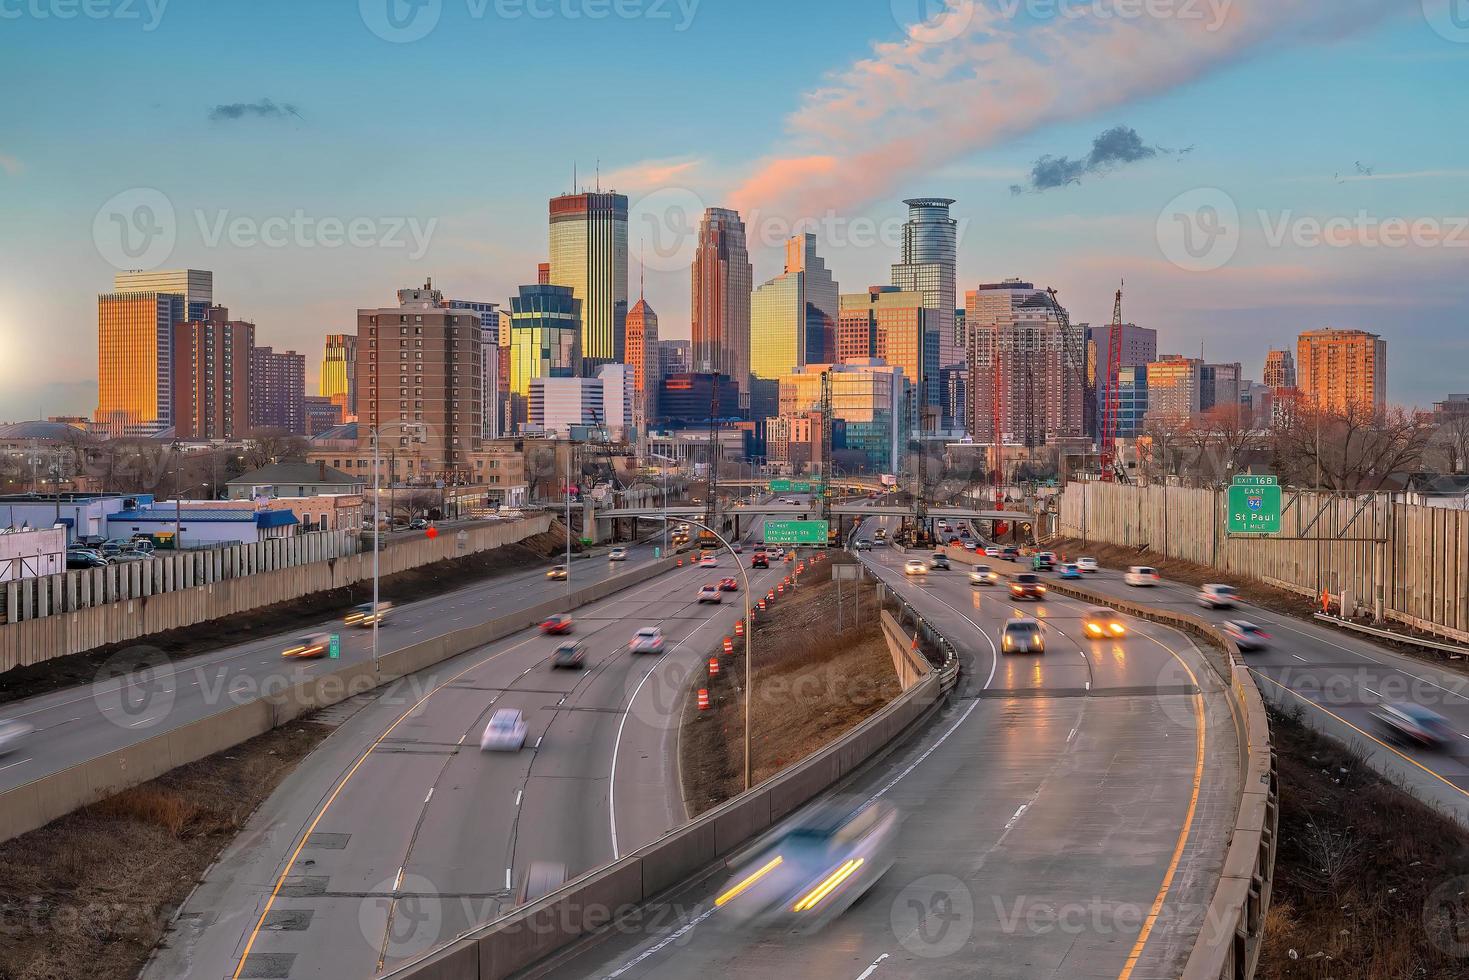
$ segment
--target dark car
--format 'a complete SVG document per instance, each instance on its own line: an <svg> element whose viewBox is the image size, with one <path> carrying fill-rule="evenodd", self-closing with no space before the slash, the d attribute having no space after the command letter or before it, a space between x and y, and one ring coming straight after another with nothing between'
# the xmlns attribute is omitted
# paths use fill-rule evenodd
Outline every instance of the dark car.
<svg viewBox="0 0 1469 980"><path fill-rule="evenodd" d="M567 641L558 645L554 652L551 667L556 668L568 667L573 668L580 668L584 665L585 657L585 647L580 641Z"/></svg>
<svg viewBox="0 0 1469 980"><path fill-rule="evenodd" d="M1019 557L1019 552L1017 548L1013 547L1006 547L1002 549L1000 557L1008 561L1016 561Z"/></svg>
<svg viewBox="0 0 1469 980"><path fill-rule="evenodd" d="M66 561L67 570L86 569L104 567L109 564L109 560L99 553L90 551L73 550L67 552Z"/></svg>
<svg viewBox="0 0 1469 980"><path fill-rule="evenodd" d="M1408 744L1431 748L1442 747L1450 738L1453 732L1444 718L1431 710L1415 704L1405 703L1383 703L1371 715L1393 740Z"/></svg>
<svg viewBox="0 0 1469 980"><path fill-rule="evenodd" d="M1014 576L1010 586L1012 598L1038 601L1044 598L1047 590L1040 580L1038 576L1032 573L1022 573Z"/></svg>

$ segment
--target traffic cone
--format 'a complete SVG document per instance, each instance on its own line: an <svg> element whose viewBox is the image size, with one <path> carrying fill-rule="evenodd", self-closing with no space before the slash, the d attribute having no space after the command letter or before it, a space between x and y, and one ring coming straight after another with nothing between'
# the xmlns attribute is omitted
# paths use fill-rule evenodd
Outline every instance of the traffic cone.
<svg viewBox="0 0 1469 980"><path fill-rule="evenodd" d="M710 700L708 688L698 690L698 701L697 705L699 711L707 711L710 707Z"/></svg>
<svg viewBox="0 0 1469 980"><path fill-rule="evenodd" d="M766 601L763 597L762 599L758 600L757 607L759 611L764 612L767 607Z"/></svg>
<svg viewBox="0 0 1469 980"><path fill-rule="evenodd" d="M745 630L744 619L736 620L735 627L735 634L738 638L744 636Z"/></svg>
<svg viewBox="0 0 1469 980"><path fill-rule="evenodd" d="M710 657L708 660L708 673L711 678L717 676L719 673L719 663L717 657Z"/></svg>
<svg viewBox="0 0 1469 980"><path fill-rule="evenodd" d="M727 636L723 638L723 652L726 654L732 654L733 650L733 641L731 637Z"/></svg>

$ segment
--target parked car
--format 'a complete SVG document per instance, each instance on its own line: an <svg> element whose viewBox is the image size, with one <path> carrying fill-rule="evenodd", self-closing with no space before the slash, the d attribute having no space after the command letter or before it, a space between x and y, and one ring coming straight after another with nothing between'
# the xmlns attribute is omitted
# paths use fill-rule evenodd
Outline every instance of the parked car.
<svg viewBox="0 0 1469 980"><path fill-rule="evenodd" d="M281 656L285 659L316 659L326 656L329 651L331 638L329 634L319 633L298 637L292 645L283 650Z"/></svg>
<svg viewBox="0 0 1469 980"><path fill-rule="evenodd" d="M565 581L568 577L568 570L566 565L562 564L555 564L547 572L545 577L549 580L556 580Z"/></svg>
<svg viewBox="0 0 1469 980"><path fill-rule="evenodd" d="M148 555L152 555L156 550L156 546L154 542L151 538L141 537L135 537L131 542L128 549L135 552Z"/></svg>
<svg viewBox="0 0 1469 980"><path fill-rule="evenodd" d="M66 558L66 569L71 570L104 567L109 564L109 560L98 552L77 550L79 551L68 551Z"/></svg>
<svg viewBox="0 0 1469 980"><path fill-rule="evenodd" d="M568 634L572 632L573 624L572 616L568 613L561 613L552 615L541 623L539 629L544 634Z"/></svg>
<svg viewBox="0 0 1469 980"><path fill-rule="evenodd" d="M610 562L622 562L626 561L628 557L628 553L626 547L618 546L613 548L609 551L608 558Z"/></svg>
<svg viewBox="0 0 1469 980"><path fill-rule="evenodd" d="M571 668L580 668L584 666L586 650L584 644L579 641L567 641L558 645L553 653L551 665L553 669L566 667Z"/></svg>
<svg viewBox="0 0 1469 980"><path fill-rule="evenodd" d="M0 755L4 755L19 749L34 731L34 726L29 723L16 719L0 719Z"/></svg>
<svg viewBox="0 0 1469 980"><path fill-rule="evenodd" d="M1010 586L1010 591L1013 598L1039 601L1045 596L1047 589L1041 582L1038 576L1033 573L1022 573L1015 575Z"/></svg>
<svg viewBox="0 0 1469 980"><path fill-rule="evenodd" d="M1097 573L1099 570L1099 565L1096 559L1091 557L1080 557L1076 560L1076 564L1079 570L1084 573Z"/></svg>
<svg viewBox="0 0 1469 980"><path fill-rule="evenodd" d="M1273 637L1256 625L1247 621L1239 620L1229 620L1222 624L1221 629L1236 645L1242 652L1265 649Z"/></svg>
<svg viewBox="0 0 1469 980"><path fill-rule="evenodd" d="M1453 733L1446 720L1441 716L1427 708L1412 703L1383 703L1370 714L1393 741L1429 748L1440 748L1449 741Z"/></svg>
<svg viewBox="0 0 1469 980"><path fill-rule="evenodd" d="M1006 621L1002 636L1002 653L1045 653L1045 643L1043 631L1038 620L1028 617L1024 617Z"/></svg>
<svg viewBox="0 0 1469 980"><path fill-rule="evenodd" d="M392 608L392 603L388 601L379 601L375 610L371 602L361 604L355 607L344 619L345 625L369 628L376 622L380 626L386 624L389 612Z"/></svg>
<svg viewBox="0 0 1469 980"><path fill-rule="evenodd" d="M519 709L509 708L500 708L495 711L485 729L480 740L481 751L519 751L525 744L527 733L527 725L523 714Z"/></svg>
<svg viewBox="0 0 1469 980"><path fill-rule="evenodd" d="M425 530L430 526L430 522L426 519L422 518L418 518L411 520L408 524L409 530Z"/></svg>
<svg viewBox="0 0 1469 980"><path fill-rule="evenodd" d="M1135 587L1155 587L1161 579L1159 574L1155 568L1148 566L1130 566L1123 579L1127 585Z"/></svg>
<svg viewBox="0 0 1469 980"><path fill-rule="evenodd" d="M935 552L930 556L929 565L932 570L950 570L951 567L948 555L942 552Z"/></svg>
<svg viewBox="0 0 1469 980"><path fill-rule="evenodd" d="M639 629L634 635L629 644L629 650L633 653L662 653L665 645L663 633L659 626L647 626Z"/></svg>
<svg viewBox="0 0 1469 980"><path fill-rule="evenodd" d="M739 584L736 578L730 577L725 577L720 580L718 587L721 592L737 592L739 589Z"/></svg>
<svg viewBox="0 0 1469 980"><path fill-rule="evenodd" d="M1115 611L1105 607L1091 607L1084 613L1082 622L1084 631L1090 639L1121 638L1126 636L1126 625Z"/></svg>
<svg viewBox="0 0 1469 980"><path fill-rule="evenodd" d="M971 586L987 586L996 584L1001 576L988 565L979 565L972 568L967 577Z"/></svg>
<svg viewBox="0 0 1469 980"><path fill-rule="evenodd" d="M1209 608L1233 608L1236 604L1237 594L1234 587L1226 584L1203 584L1196 598L1200 605Z"/></svg>
<svg viewBox="0 0 1469 980"><path fill-rule="evenodd" d="M698 603L722 603L722 594L717 585L709 584L701 587L696 598Z"/></svg>
<svg viewBox="0 0 1469 980"><path fill-rule="evenodd" d="M904 569L905 576L926 576L929 566L919 559L909 559L905 562Z"/></svg>
<svg viewBox="0 0 1469 980"><path fill-rule="evenodd" d="M131 550L123 550L111 558L112 563L133 563L153 560L155 556L151 553Z"/></svg>

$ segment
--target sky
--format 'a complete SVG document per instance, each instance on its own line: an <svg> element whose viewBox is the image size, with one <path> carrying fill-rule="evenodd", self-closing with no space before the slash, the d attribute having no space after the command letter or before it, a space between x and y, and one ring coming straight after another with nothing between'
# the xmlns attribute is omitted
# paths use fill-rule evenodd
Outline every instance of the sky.
<svg viewBox="0 0 1469 980"><path fill-rule="evenodd" d="M1266 351L1320 326L1369 329L1388 340L1389 399L1418 407L1469 387L1469 143L1463 94L1469 81L1469 12L1459 0L606 0L0 0L0 302L0 421L93 412L96 394L96 300L120 267L212 269L216 301L257 324L257 342L306 352L312 392L325 333L355 330L355 309L392 304L394 290L430 279L450 297L504 303L547 256L546 200L577 186L614 188L630 196L630 292L639 293L638 255L663 337L687 337L692 233L704 206L738 206L748 223L757 284L779 273L784 236L809 229L845 293L888 282L908 196L950 196L959 223L958 290L1014 276L1055 288L1076 321L1107 322L1124 279L1124 319L1159 330L1161 350L1241 363L1256 380Z"/></svg>

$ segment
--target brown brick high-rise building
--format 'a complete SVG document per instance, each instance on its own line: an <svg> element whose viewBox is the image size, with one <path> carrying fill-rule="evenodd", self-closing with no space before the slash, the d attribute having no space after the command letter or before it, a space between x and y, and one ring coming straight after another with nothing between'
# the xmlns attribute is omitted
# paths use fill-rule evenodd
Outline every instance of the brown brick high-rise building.
<svg viewBox="0 0 1469 980"><path fill-rule="evenodd" d="M1380 336L1360 330L1327 329L1302 332L1298 338L1296 370L1300 392L1305 401L1332 412L1344 412L1350 406L1365 408L1375 413L1386 407L1386 343Z"/></svg>
<svg viewBox="0 0 1469 980"><path fill-rule="evenodd" d="M173 358L174 409L176 436L181 439L235 439L244 436L251 427L252 362L254 350L255 325L251 322L230 320L228 308L212 305L203 320L192 320L177 324L174 331Z"/></svg>
<svg viewBox="0 0 1469 980"><path fill-rule="evenodd" d="M276 353L272 347L254 347L251 358L250 379L250 411L251 427L257 429L275 429L302 435L306 434L305 399L305 355L292 351Z"/></svg>

